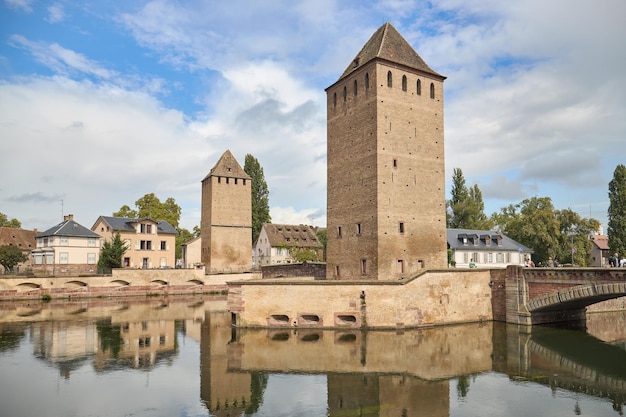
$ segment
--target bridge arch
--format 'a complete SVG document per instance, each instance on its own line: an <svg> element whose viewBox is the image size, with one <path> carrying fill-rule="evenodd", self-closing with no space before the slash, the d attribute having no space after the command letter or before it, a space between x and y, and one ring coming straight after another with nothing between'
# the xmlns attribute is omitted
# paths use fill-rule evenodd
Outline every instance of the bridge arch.
<svg viewBox="0 0 626 417"><path fill-rule="evenodd" d="M551 311L564 309L567 310L583 308L593 304L611 299L618 298L626 296L626 282L605 282L603 283L590 283L571 287L530 299L527 304L529 312Z"/></svg>

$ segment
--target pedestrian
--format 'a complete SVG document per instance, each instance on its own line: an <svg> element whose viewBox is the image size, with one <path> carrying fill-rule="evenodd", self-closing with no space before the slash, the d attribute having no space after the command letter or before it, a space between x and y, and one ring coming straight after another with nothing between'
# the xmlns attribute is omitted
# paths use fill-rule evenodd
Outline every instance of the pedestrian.
<svg viewBox="0 0 626 417"><path fill-rule="evenodd" d="M474 263L473 259L474 258L470 259L469 268L476 268L476 264Z"/></svg>
<svg viewBox="0 0 626 417"><path fill-rule="evenodd" d="M624 256L623 255L620 259L619 264L620 267L622 268L626 267L626 260Z"/></svg>
<svg viewBox="0 0 626 417"><path fill-rule="evenodd" d="M555 267L554 261L553 261L552 257L549 257L546 265L547 267L551 268Z"/></svg>
<svg viewBox="0 0 626 417"><path fill-rule="evenodd" d="M618 267L619 265L619 261L618 254L616 253L611 257L609 259L609 267Z"/></svg>

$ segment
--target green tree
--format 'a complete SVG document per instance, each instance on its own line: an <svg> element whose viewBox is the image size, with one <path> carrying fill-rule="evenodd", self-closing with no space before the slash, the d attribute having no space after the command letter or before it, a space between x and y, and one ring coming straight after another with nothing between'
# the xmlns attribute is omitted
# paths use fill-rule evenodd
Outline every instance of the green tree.
<svg viewBox="0 0 626 417"><path fill-rule="evenodd" d="M558 210L554 213L559 224L559 234L557 238L559 242L559 247L554 256L562 263L573 263L578 266L588 266L592 264L592 259L591 255L592 247L592 242L588 237L600 228L600 221L590 218L583 218L579 214L568 208L563 210Z"/></svg>
<svg viewBox="0 0 626 417"><path fill-rule="evenodd" d="M323 259L321 260L325 261L326 260L327 240L327 229L325 228L319 228L316 233L316 235L320 243L322 244L323 248Z"/></svg>
<svg viewBox="0 0 626 417"><path fill-rule="evenodd" d="M614 171L613 179L609 182L608 191L609 198L608 219L608 224L607 231L611 253L626 254L626 166L619 164Z"/></svg>
<svg viewBox="0 0 626 417"><path fill-rule="evenodd" d="M149 218L160 221L164 220L177 229L179 224L181 212L181 208L172 197L168 198L162 203L154 193L149 193L135 201L136 210L131 209L128 205L122 206L119 211L113 213L114 217L144 218Z"/></svg>
<svg viewBox="0 0 626 417"><path fill-rule="evenodd" d="M113 237L112 241L105 241L102 246L98 263L98 270L107 274L112 268L122 268L122 258L124 254L128 249L127 243L122 240L119 232L116 232Z"/></svg>
<svg viewBox="0 0 626 417"><path fill-rule="evenodd" d="M269 209L269 190L264 177L264 172L258 160L252 154L246 154L244 166L244 171L251 177L252 211L252 243L255 244L264 223L271 223L271 219Z"/></svg>
<svg viewBox="0 0 626 417"><path fill-rule="evenodd" d="M0 227L17 228L21 228L21 222L14 218L10 220L9 221L8 216L3 213L0 212Z"/></svg>
<svg viewBox="0 0 626 417"><path fill-rule="evenodd" d="M21 262L24 262L28 260L28 256L25 255L17 246L9 245L0 246L0 265L2 265L6 271L13 271L13 268Z"/></svg>
<svg viewBox="0 0 626 417"><path fill-rule="evenodd" d="M449 210L447 213L447 224L449 228L455 228L478 229L489 230L494 226L493 222L484 214L484 204L481 191L477 185L467 188L465 180L461 168L454 168L453 172L452 181L451 198L447 203Z"/></svg>

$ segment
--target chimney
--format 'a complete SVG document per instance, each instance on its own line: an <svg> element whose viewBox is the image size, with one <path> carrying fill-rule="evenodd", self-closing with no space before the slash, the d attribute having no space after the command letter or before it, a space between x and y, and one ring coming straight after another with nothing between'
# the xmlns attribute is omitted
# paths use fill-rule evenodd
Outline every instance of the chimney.
<svg viewBox="0 0 626 417"><path fill-rule="evenodd" d="M73 219L73 214L67 214L69 215L64 215L64 221L74 220Z"/></svg>

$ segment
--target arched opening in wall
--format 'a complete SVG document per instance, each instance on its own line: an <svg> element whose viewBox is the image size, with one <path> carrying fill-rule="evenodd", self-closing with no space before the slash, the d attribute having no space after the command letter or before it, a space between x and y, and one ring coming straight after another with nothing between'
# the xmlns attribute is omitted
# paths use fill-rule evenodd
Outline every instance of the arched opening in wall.
<svg viewBox="0 0 626 417"><path fill-rule="evenodd" d="M354 80L353 85L353 94L356 98L358 91L358 87L357 80Z"/></svg>
<svg viewBox="0 0 626 417"><path fill-rule="evenodd" d="M402 80L402 91L407 91L407 79L406 75L403 75Z"/></svg>
<svg viewBox="0 0 626 417"><path fill-rule="evenodd" d="M287 326L290 324L290 320L288 316L283 314L274 314L276 315L271 315L269 319L269 325L278 326Z"/></svg>
<svg viewBox="0 0 626 417"><path fill-rule="evenodd" d="M343 98L344 104L347 100L347 88L345 85L343 88Z"/></svg>
<svg viewBox="0 0 626 417"><path fill-rule="evenodd" d="M392 75L391 71L388 71L387 78L387 85L390 89L392 86Z"/></svg>
<svg viewBox="0 0 626 417"><path fill-rule="evenodd" d="M433 99L435 98L435 88L434 83L431 83L430 86L430 98Z"/></svg>
<svg viewBox="0 0 626 417"><path fill-rule="evenodd" d="M421 95L421 81L422 80L418 79L416 85L416 89L417 95Z"/></svg>
<svg viewBox="0 0 626 417"><path fill-rule="evenodd" d="M358 319L356 315L354 314L346 313L348 314L343 314L339 313L341 314L336 314L335 319L335 325L345 327L343 326L350 327L358 327L360 324Z"/></svg>

